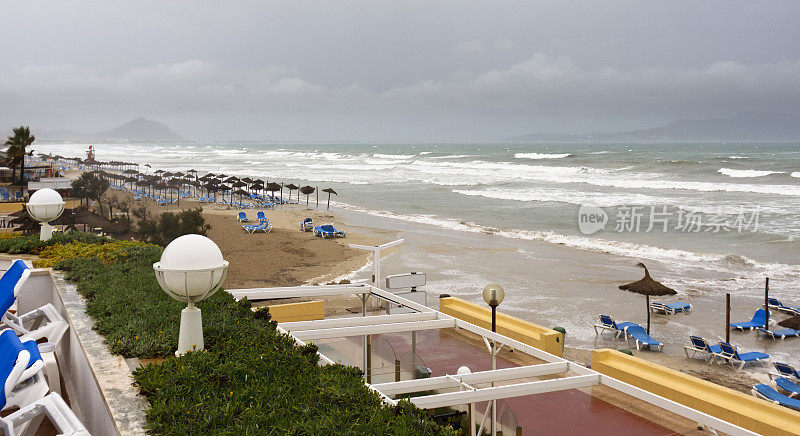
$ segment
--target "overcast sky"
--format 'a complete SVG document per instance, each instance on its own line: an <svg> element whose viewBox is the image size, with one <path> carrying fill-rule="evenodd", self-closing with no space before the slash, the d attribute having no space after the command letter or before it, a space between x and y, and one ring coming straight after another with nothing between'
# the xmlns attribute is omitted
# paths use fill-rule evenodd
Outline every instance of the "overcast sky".
<svg viewBox="0 0 800 436"><path fill-rule="evenodd" d="M373 0L357 1L50 1L4 2L0 41L0 128L26 123L38 129L105 130L140 116L164 122L188 139L359 140L486 140L528 133L576 133L649 127L680 118L714 118L753 112L800 113L800 1L784 1L498 1Z"/></svg>

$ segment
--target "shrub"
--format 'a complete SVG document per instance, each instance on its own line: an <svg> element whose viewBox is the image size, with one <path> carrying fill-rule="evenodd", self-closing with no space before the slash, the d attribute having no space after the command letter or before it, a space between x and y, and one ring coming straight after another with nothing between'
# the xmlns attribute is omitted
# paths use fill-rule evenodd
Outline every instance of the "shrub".
<svg viewBox="0 0 800 436"><path fill-rule="evenodd" d="M144 213L138 224L138 232L144 240L158 245L165 246L178 237L187 234L196 234L205 235L212 227L205 223L201 208L186 210L176 213L164 212L157 218L153 218Z"/></svg>
<svg viewBox="0 0 800 436"><path fill-rule="evenodd" d="M289 336L278 332L267 311L253 312L247 300L235 301L231 295L222 291L197 304L203 311L205 351L193 352L177 358L173 354L178 342L180 310L186 305L168 297L158 285L152 267L160 257L163 248L148 244L99 241L88 245L76 235L63 246L39 247L41 254L57 259L56 268L66 271L66 279L77 282L77 289L85 297L87 311L95 320L95 329L103 336L113 352L128 357L165 357L164 362L148 364L134 372L135 383L151 405L146 412L148 432L155 434L204 434L225 435L260 434L455 434L451 428L439 426L407 401L393 408L383 405L377 394L364 387L359 369L340 365L319 366L315 346L297 347Z"/></svg>
<svg viewBox="0 0 800 436"><path fill-rule="evenodd" d="M105 265L116 263L119 259L128 255L128 248L152 246L151 244L135 241L115 241L103 244L81 242L79 241L74 241L69 243L46 246L40 250L39 255L40 259L33 262L34 267L41 268L52 267L62 260L75 259L86 259L97 258Z"/></svg>

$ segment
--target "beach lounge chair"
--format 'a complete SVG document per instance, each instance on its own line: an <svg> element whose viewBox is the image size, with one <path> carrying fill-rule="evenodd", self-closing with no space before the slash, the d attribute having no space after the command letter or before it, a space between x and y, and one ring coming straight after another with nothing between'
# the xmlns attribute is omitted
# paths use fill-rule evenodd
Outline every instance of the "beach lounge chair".
<svg viewBox="0 0 800 436"><path fill-rule="evenodd" d="M764 366L766 366L766 362L770 357L769 355L759 352L755 352L739 353L738 347L726 342L720 341L719 344L722 350L722 351L718 357L728 361L734 369L738 371L742 369L747 362L759 362ZM740 364L737 368L736 364Z"/></svg>
<svg viewBox="0 0 800 436"><path fill-rule="evenodd" d="M247 216L245 212L238 212L237 220L240 222L249 222L250 220Z"/></svg>
<svg viewBox="0 0 800 436"><path fill-rule="evenodd" d="M800 381L800 372L794 369L791 365L784 363L777 362L773 362L774 367L777 371L777 373L770 372L769 374L770 378L783 377L789 378L793 378Z"/></svg>
<svg viewBox="0 0 800 436"><path fill-rule="evenodd" d="M314 235L319 237L326 238L345 237L345 232L337 230L332 226L334 225L327 225L319 226L313 228Z"/></svg>
<svg viewBox="0 0 800 436"><path fill-rule="evenodd" d="M764 309L759 309L755 312L751 321L743 322L730 323L730 327L743 331L746 329L748 330L752 330L755 328L764 326L766 318Z"/></svg>
<svg viewBox="0 0 800 436"><path fill-rule="evenodd" d="M30 275L30 270L22 260L17 259L13 261L10 267L0 278L0 313L2 313L2 327L6 327L11 329L24 340L38 340L44 338L49 342L56 344L60 342L61 338L68 328L68 324L58 312L53 305L49 303L22 315L10 312L10 310L23 286Z"/></svg>
<svg viewBox="0 0 800 436"><path fill-rule="evenodd" d="M780 377L775 379L776 386L783 391L787 392L790 398L800 395L800 386L796 382L784 377Z"/></svg>
<svg viewBox="0 0 800 436"><path fill-rule="evenodd" d="M692 305L688 303L678 302L666 304L658 302L651 302L651 311L658 313L670 314L681 313L685 314L692 310Z"/></svg>
<svg viewBox="0 0 800 436"><path fill-rule="evenodd" d="M305 218L300 224L300 230L303 231L312 231L314 227L313 223L312 218Z"/></svg>
<svg viewBox="0 0 800 436"><path fill-rule="evenodd" d="M260 221L266 220L265 212L261 211L260 211L258 212L257 213L257 219Z"/></svg>
<svg viewBox="0 0 800 436"><path fill-rule="evenodd" d="M272 227L269 223L269 220L263 220L260 224L254 225L243 225L244 230L251 234L257 231L262 231L265 233L269 233Z"/></svg>
<svg viewBox="0 0 800 436"><path fill-rule="evenodd" d="M778 330L774 330L765 329L762 327L756 327L756 335L760 337L760 333L763 333L765 337L769 337L773 339L784 339L787 337L796 337L800 336L800 330L796 330L788 328Z"/></svg>
<svg viewBox="0 0 800 436"><path fill-rule="evenodd" d="M766 384L759 384L754 386L752 393L755 396L772 402L780 405L800 411L800 400L788 397L778 392Z"/></svg>
<svg viewBox="0 0 800 436"><path fill-rule="evenodd" d="M784 305L781 301L776 298L769 298L768 303L769 308L779 310L791 314L800 314L800 307L792 307Z"/></svg>
<svg viewBox="0 0 800 436"><path fill-rule="evenodd" d="M633 339L634 339L636 344L637 350L639 350L644 346L650 347L653 346L657 347L659 352L663 348L663 344L657 340L651 337L642 326L635 324L631 326L629 326L625 329L625 333Z"/></svg>
<svg viewBox="0 0 800 436"><path fill-rule="evenodd" d="M692 335L690 337L691 345L684 346L684 350L686 354L687 358L691 358L700 353L703 357L705 361L709 364L715 361L715 357L721 354L722 351L720 345L712 345L708 343L708 341L703 338ZM689 354L690 350L692 353L691 357Z"/></svg>
<svg viewBox="0 0 800 436"><path fill-rule="evenodd" d="M627 327L637 325L637 324L629 322L616 323L612 317L608 315L604 315L600 314L600 324L594 324L594 328L596 335L600 335L603 331L608 330L612 331L615 335L615 337L619 337L619 335L624 333ZM625 337L627 340L627 335Z"/></svg>
<svg viewBox="0 0 800 436"><path fill-rule="evenodd" d="M38 431L39 416L45 414L60 434L79 435L90 435L59 395L54 393L47 395L49 386L42 372L44 365L35 340L23 342L10 330L5 330L0 335L0 382L4 388L0 391L0 409L6 411L19 406L19 410L0 418L0 428L6 436L24 435L28 430L30 435ZM37 428L28 428L33 422Z"/></svg>

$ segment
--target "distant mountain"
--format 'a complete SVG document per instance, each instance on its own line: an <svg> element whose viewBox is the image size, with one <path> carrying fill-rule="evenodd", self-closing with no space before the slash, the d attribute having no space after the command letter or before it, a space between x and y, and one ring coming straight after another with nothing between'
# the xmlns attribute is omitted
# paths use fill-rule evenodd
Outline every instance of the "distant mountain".
<svg viewBox="0 0 800 436"><path fill-rule="evenodd" d="M140 117L123 125L113 129L97 133L96 135L106 139L114 140L119 139L127 140L129 142L164 142L183 141L182 137L173 131L166 125L156 121L149 120Z"/></svg>
<svg viewBox="0 0 800 436"><path fill-rule="evenodd" d="M597 133L570 135L550 134L534 134L518 136L508 139L519 142L685 142L689 141L708 142L740 142L744 141L777 142L800 141L800 116L788 114L748 114L729 119L677 120L663 126L649 129L610 133Z"/></svg>
<svg viewBox="0 0 800 436"><path fill-rule="evenodd" d="M51 131L31 129L39 142L115 142L119 143L150 142L180 142L185 140L165 124L140 117L118 127L109 130L93 133L85 133L66 130Z"/></svg>

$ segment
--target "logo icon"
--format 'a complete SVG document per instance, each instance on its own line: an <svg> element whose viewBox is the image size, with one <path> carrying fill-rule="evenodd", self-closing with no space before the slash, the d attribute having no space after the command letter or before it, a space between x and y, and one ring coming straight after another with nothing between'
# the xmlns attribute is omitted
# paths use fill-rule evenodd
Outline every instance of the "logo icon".
<svg viewBox="0 0 800 436"><path fill-rule="evenodd" d="M578 225L580 232L586 235L592 234L598 231L603 230L608 221L608 216L604 210L597 206L586 204L582 204L578 211Z"/></svg>

